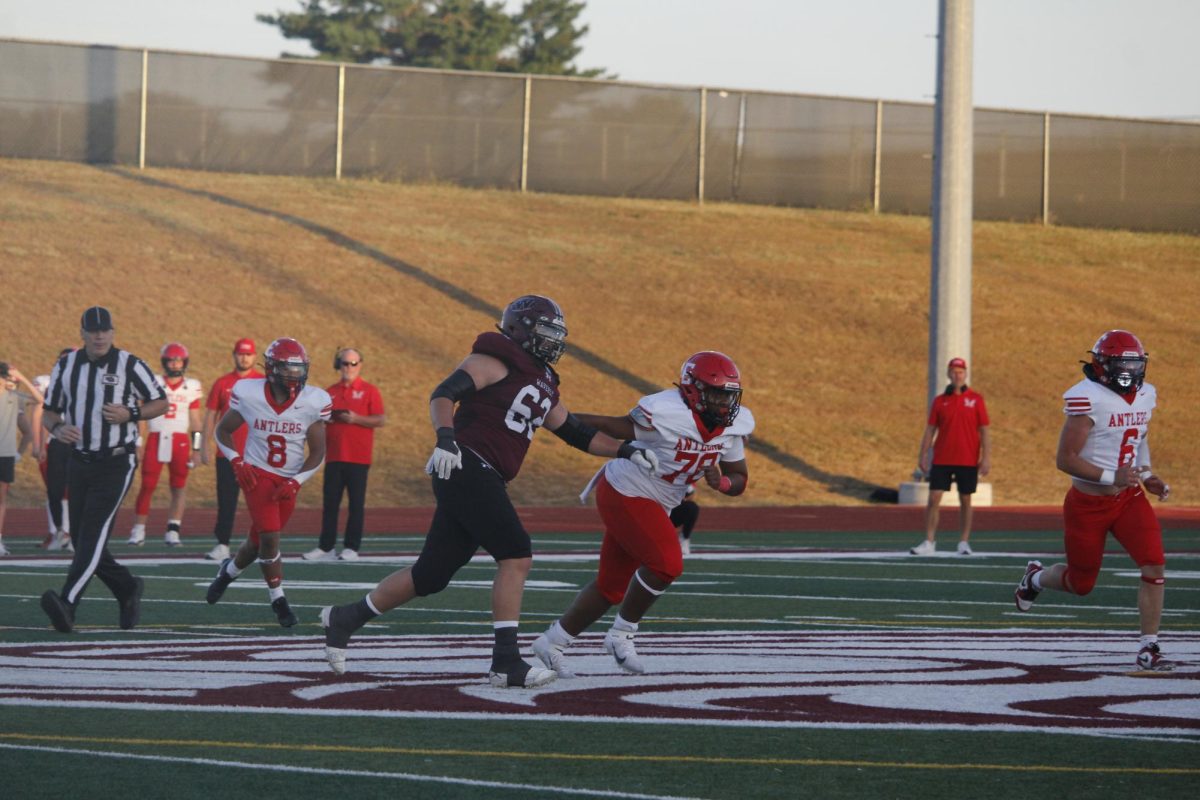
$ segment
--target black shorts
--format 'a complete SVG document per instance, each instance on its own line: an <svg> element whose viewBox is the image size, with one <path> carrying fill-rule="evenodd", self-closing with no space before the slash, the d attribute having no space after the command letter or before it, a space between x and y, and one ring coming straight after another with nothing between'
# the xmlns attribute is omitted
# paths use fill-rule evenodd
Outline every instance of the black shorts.
<svg viewBox="0 0 1200 800"><path fill-rule="evenodd" d="M471 450L463 448L462 469L454 471L448 480L432 479L437 508L427 538L426 549L438 550L445 548L461 554L472 553L480 547L497 560L530 557L532 553L531 540L508 496L505 483L498 473ZM438 546L430 548L430 542L437 542Z"/></svg>
<svg viewBox="0 0 1200 800"><path fill-rule="evenodd" d="M15 457L0 457L0 483L13 484L15 477Z"/></svg>
<svg viewBox="0 0 1200 800"><path fill-rule="evenodd" d="M929 485L931 490L940 491L945 491L949 490L952 480L957 486L959 494L972 494L976 491L978 480L978 466L937 465L933 465L929 474Z"/></svg>

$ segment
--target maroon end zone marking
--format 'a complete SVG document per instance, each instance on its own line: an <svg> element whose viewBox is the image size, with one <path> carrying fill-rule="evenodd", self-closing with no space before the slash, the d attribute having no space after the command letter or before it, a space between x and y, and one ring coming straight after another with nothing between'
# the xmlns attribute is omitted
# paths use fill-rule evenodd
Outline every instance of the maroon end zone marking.
<svg viewBox="0 0 1200 800"><path fill-rule="evenodd" d="M640 635L639 649L658 674L622 675L600 649L600 636L583 639L570 653L582 680L561 680L535 692L496 690L482 680L491 644L488 636L369 636L351 647L349 673L340 677L328 672L319 639L261 638L128 643L122 642L0 645L0 703L22 705L85 703L233 711L259 709L311 714L478 715L607 719L629 722L665 720L749 724L1003 727L1007 729L1123 731L1142 729L1195 735L1200 729L1195 662L1200 655L1200 637L1174 637L1172 654L1186 663L1177 676L1150 681L1125 675L1132 661L1126 636L1012 632L727 632Z"/></svg>
<svg viewBox="0 0 1200 800"><path fill-rule="evenodd" d="M883 505L863 507L817 506L782 506L704 507L702 529L710 531L749 530L760 531L902 532L924 530L924 507ZM975 508L974 531L1061 530L1060 506L1020 506ZM602 528L597 512L590 507L522 507L517 510L531 533L598 533ZM424 535L432 518L433 508L367 507L365 519L365 533ZM39 537L45 536L46 518L44 509L9 509L4 535ZM1200 529L1200 508L1156 505L1155 511L1164 529ZM287 536L318 536L321 524L319 508L297 508L287 527ZM189 509L185 538L210 540L216 509ZM132 523L132 509L121 510L114 530L126 532ZM153 509L148 528L155 531L165 525L165 510ZM957 508L943 508L943 526L950 528L957 524ZM250 519L242 508L235 523L235 531L247 531Z"/></svg>

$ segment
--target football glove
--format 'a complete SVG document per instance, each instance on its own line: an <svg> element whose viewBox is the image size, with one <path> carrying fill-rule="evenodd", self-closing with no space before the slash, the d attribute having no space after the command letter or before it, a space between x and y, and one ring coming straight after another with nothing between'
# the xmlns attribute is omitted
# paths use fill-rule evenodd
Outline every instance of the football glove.
<svg viewBox="0 0 1200 800"><path fill-rule="evenodd" d="M300 483L292 478L287 478L285 482L278 486L273 493L271 499L276 502L287 502L293 500L296 496L300 488Z"/></svg>
<svg viewBox="0 0 1200 800"><path fill-rule="evenodd" d="M449 479L454 469L462 468L462 454L455 440L453 427L442 427L437 429L437 444L426 465L425 472L444 480Z"/></svg>
<svg viewBox="0 0 1200 800"><path fill-rule="evenodd" d="M628 459L634 464L652 475L656 472L658 465L658 459L656 454L642 443L626 441L620 447L616 456Z"/></svg>
<svg viewBox="0 0 1200 800"><path fill-rule="evenodd" d="M246 492L253 490L257 483L257 476L252 466L245 463L241 456L230 461L238 483L242 490Z"/></svg>

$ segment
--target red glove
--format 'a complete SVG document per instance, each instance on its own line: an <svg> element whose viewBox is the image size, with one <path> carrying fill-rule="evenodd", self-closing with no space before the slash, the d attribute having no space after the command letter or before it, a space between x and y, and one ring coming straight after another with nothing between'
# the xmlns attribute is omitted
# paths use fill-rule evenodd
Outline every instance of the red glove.
<svg viewBox="0 0 1200 800"><path fill-rule="evenodd" d="M293 500L300 489L300 483L291 478L287 478L284 483L277 487L272 496L272 500L278 502L284 502Z"/></svg>
<svg viewBox="0 0 1200 800"><path fill-rule="evenodd" d="M257 476L252 466L245 463L241 457L237 457L231 461L231 465L234 471L238 484L244 491L249 492L257 485Z"/></svg>

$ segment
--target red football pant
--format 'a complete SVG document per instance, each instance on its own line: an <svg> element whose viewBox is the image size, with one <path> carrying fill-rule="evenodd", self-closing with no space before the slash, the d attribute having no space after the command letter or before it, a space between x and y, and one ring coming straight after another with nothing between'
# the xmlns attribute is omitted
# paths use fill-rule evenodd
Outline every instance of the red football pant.
<svg viewBox="0 0 1200 800"><path fill-rule="evenodd" d="M249 464L256 474L258 481L252 490L244 492L248 510L253 521L249 535L250 541L257 546L260 534L282 531L294 510L297 497L284 501L272 500L272 494L289 479Z"/></svg>
<svg viewBox="0 0 1200 800"><path fill-rule="evenodd" d="M1165 564L1160 524L1144 492L1139 488L1128 489L1116 495L1099 496L1086 494L1072 487L1064 499L1065 546L1068 568L1064 578L1065 585L1075 594L1086 595L1094 587L1102 562L1106 537L1109 530L1138 566L1156 566Z"/></svg>
<svg viewBox="0 0 1200 800"><path fill-rule="evenodd" d="M602 474L596 485L597 508L606 527L601 547L599 572L596 580L597 588L610 604L615 605L622 601L635 571L642 565L669 584L683 573L683 561L677 534L668 514L658 502L650 499L625 496L611 487Z"/></svg>
<svg viewBox="0 0 1200 800"><path fill-rule="evenodd" d="M141 486L136 500L135 513L140 516L149 515L151 499L156 488L164 463L158 460L159 433L155 432L148 435L145 445L141 467ZM186 485L189 470L188 463L190 459L190 444L188 434L176 433L172 435L171 450L171 460L169 464L169 486L178 490Z"/></svg>

